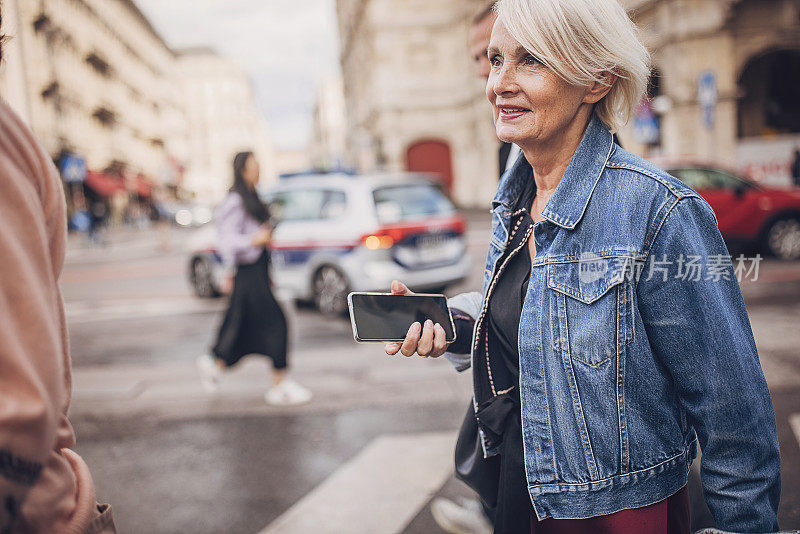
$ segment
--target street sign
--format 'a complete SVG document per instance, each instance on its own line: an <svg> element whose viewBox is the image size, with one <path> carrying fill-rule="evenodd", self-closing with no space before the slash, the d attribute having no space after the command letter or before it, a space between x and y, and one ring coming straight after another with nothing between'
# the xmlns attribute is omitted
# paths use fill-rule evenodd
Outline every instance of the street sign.
<svg viewBox="0 0 800 534"><path fill-rule="evenodd" d="M658 143L660 138L660 127L658 119L649 100L643 99L634 112L634 119L633 124L635 137L640 143L652 145Z"/></svg>
<svg viewBox="0 0 800 534"><path fill-rule="evenodd" d="M718 99L718 91L716 77L715 73L709 69L701 72L698 77L697 100L701 107L703 114L703 122L705 127L710 130L714 125L714 112Z"/></svg>
<svg viewBox="0 0 800 534"><path fill-rule="evenodd" d="M80 183L85 181L87 173L86 165L84 159L72 154L68 154L63 156L60 162L60 170L62 178L66 183Z"/></svg>

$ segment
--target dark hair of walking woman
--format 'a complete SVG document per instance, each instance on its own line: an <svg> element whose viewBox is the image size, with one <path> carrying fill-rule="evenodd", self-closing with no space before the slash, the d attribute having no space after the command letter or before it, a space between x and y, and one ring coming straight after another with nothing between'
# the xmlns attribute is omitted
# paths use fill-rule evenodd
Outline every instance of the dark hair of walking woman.
<svg viewBox="0 0 800 534"><path fill-rule="evenodd" d="M249 158L253 157L252 151L244 151L236 154L233 161L233 184L230 191L238 193L242 198L246 212L261 223L267 222L270 216L268 208L260 199L254 185L248 184L243 175L243 171Z"/></svg>

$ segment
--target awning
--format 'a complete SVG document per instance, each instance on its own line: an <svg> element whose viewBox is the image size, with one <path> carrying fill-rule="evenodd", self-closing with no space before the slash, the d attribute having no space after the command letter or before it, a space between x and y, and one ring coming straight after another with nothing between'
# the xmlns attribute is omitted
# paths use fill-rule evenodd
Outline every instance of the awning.
<svg viewBox="0 0 800 534"><path fill-rule="evenodd" d="M135 190L138 195L146 198L152 196L152 184L147 178L142 175L137 175L135 179Z"/></svg>
<svg viewBox="0 0 800 534"><path fill-rule="evenodd" d="M102 196L108 197L119 191L125 191L125 187L121 178L113 175L92 171L88 171L85 184L98 194Z"/></svg>

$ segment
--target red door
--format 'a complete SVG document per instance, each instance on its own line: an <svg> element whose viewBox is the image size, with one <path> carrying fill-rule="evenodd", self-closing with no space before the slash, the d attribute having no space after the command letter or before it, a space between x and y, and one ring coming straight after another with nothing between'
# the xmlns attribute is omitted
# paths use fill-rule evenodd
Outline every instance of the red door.
<svg viewBox="0 0 800 534"><path fill-rule="evenodd" d="M413 172L423 172L431 174L437 177L447 193L451 190L453 178L452 173L451 151L447 143L439 141L429 140L417 142L408 147L406 154L406 170Z"/></svg>

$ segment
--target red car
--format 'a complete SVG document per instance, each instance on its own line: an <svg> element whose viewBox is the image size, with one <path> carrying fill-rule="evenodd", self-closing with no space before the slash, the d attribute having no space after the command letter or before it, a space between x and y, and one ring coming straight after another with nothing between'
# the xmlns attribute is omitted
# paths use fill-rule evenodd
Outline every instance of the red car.
<svg viewBox="0 0 800 534"><path fill-rule="evenodd" d="M758 184L736 172L717 165L712 165L696 161L659 159L655 163L700 193L711 206L716 214L720 231L730 247L735 245L756 248L781 259L800 259L800 188L776 188Z"/></svg>

